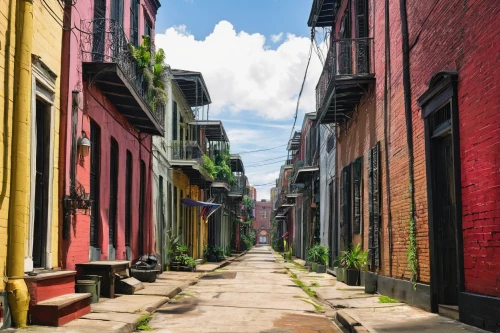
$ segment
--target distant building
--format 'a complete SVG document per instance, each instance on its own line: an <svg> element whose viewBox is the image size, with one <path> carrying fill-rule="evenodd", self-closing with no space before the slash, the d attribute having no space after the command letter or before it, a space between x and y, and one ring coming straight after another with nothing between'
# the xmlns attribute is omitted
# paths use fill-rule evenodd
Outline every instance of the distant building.
<svg viewBox="0 0 500 333"><path fill-rule="evenodd" d="M269 244L270 242L271 222L272 202L263 198L261 201L256 202L255 207L255 213L256 213L254 222L253 227L256 232L256 244Z"/></svg>

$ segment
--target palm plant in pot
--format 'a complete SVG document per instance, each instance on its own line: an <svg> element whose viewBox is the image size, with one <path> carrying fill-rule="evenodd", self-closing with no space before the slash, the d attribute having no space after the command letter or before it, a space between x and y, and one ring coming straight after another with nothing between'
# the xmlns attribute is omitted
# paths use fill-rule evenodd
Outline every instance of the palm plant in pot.
<svg viewBox="0 0 500 333"><path fill-rule="evenodd" d="M326 265L328 261L329 257L329 252L328 248L317 244L309 249L308 252L308 259L311 263L312 272L313 271L319 273L326 273Z"/></svg>
<svg viewBox="0 0 500 333"><path fill-rule="evenodd" d="M341 265L343 267L346 269L344 279L346 284L352 286L359 285L359 278L361 269L366 266L367 260L368 251L362 251L359 243L355 248L351 248L342 254Z"/></svg>

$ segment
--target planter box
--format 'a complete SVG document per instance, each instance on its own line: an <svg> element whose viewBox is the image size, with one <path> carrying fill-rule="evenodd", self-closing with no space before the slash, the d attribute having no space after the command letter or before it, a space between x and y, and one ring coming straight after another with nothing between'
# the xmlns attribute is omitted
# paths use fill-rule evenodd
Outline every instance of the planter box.
<svg viewBox="0 0 500 333"><path fill-rule="evenodd" d="M317 264L316 273L326 273L326 265Z"/></svg>
<svg viewBox="0 0 500 333"><path fill-rule="evenodd" d="M377 289L377 284L378 274L371 272L365 272L365 285L364 283L365 289L365 293L372 294L376 293Z"/></svg>
<svg viewBox="0 0 500 333"><path fill-rule="evenodd" d="M158 270L139 270L132 268L130 269L131 275L132 277L142 282L151 282L149 283L155 282L157 275L161 272Z"/></svg>
<svg viewBox="0 0 500 333"><path fill-rule="evenodd" d="M312 263L311 269L313 272L317 272L317 270L318 264L316 263Z"/></svg>
<svg viewBox="0 0 500 333"><path fill-rule="evenodd" d="M339 267L336 268L337 276L337 281L342 282L344 282L345 278L345 268Z"/></svg>
<svg viewBox="0 0 500 333"><path fill-rule="evenodd" d="M346 269L345 278L345 283L350 286L355 286L359 285L359 279L360 271L355 269Z"/></svg>
<svg viewBox="0 0 500 333"><path fill-rule="evenodd" d="M360 273L360 286L365 286L365 277L367 272L365 270L361 270Z"/></svg>

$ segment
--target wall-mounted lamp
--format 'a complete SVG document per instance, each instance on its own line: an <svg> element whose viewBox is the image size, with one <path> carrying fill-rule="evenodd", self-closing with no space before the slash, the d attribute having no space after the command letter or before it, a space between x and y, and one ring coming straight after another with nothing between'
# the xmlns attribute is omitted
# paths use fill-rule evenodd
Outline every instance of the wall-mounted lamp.
<svg viewBox="0 0 500 333"><path fill-rule="evenodd" d="M87 136L85 131L82 131L82 137L79 138L77 142L78 152L79 156L82 158L88 156L89 154L91 143Z"/></svg>

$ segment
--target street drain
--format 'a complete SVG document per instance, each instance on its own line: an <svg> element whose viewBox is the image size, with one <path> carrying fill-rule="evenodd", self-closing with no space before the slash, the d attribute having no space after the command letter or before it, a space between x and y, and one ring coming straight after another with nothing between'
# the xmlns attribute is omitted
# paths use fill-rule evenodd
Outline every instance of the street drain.
<svg viewBox="0 0 500 333"><path fill-rule="evenodd" d="M210 274L206 275L201 279L211 279L209 280L216 279L235 279L236 275L236 272L220 272L222 273Z"/></svg>

